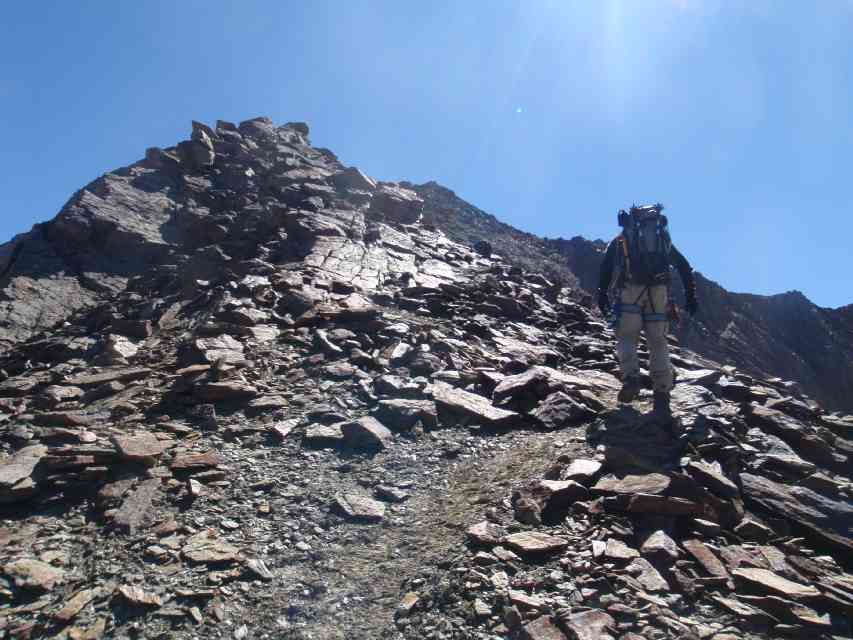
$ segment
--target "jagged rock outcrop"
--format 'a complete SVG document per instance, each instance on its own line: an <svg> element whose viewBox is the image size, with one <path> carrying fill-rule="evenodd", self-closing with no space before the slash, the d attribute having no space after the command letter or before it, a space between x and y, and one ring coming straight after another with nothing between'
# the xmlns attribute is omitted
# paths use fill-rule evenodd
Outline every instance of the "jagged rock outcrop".
<svg viewBox="0 0 853 640"><path fill-rule="evenodd" d="M459 244L435 225L437 188L378 182L307 142L307 125L258 118L241 123L193 124L191 138L170 149L149 149L144 160L99 180L73 198L57 219L7 247L5 339L13 347L0 357L0 484L0 586L7 601L0 631L11 637L191 637L584 638L742 637L752 639L790 634L825 639L849 636L853 589L850 572L852 418L829 413L781 380L761 380L672 344L679 382L672 401L677 421L665 426L646 416L650 394L645 389L636 408L618 407L612 333L573 289L503 258L500 239ZM26 285L53 292L40 316L22 291ZM62 292L85 292L61 305Z"/></svg>

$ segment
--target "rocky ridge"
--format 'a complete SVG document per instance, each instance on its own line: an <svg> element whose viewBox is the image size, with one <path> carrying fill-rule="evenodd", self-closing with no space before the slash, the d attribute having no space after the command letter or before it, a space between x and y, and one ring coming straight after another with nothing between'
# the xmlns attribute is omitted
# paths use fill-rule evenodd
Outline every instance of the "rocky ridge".
<svg viewBox="0 0 853 640"><path fill-rule="evenodd" d="M191 139L169 149L151 149L140 163L105 176L74 196L57 219L14 243L5 269L8 352L0 360L0 433L5 457L1 463L0 633L5 637L442 638L699 638L850 637L853 610L851 472L853 418L827 412L784 380L761 380L673 345L677 377L674 425L655 424L647 415L649 392L636 408L618 407L611 332L583 303L584 293L507 262L489 246L456 243L422 217L429 203L408 185L377 182L308 142L305 124L274 125L263 117L239 124L194 125ZM41 314L23 292L46 286L68 294L45 299Z"/></svg>

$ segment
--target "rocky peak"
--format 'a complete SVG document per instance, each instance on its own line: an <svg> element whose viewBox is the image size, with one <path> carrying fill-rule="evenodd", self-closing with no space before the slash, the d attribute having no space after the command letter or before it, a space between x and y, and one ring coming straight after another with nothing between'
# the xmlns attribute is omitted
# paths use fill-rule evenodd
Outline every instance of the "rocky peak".
<svg viewBox="0 0 853 640"><path fill-rule="evenodd" d="M237 124L193 124L190 138L98 179L76 194L55 219L3 246L3 330L8 349L0 357L0 583L6 599L0 632L10 637L200 637L548 639L809 637L827 640L849 636L853 608L851 478L853 418L829 413L789 380L762 378L671 343L677 376L671 424L650 417L650 388L631 407L618 405L613 335L577 289L528 264L558 265L560 254L548 242L501 225L438 186L378 181L307 143L308 127L256 118ZM462 218L479 224L471 241L455 241ZM567 240L583 256L584 243Z"/></svg>

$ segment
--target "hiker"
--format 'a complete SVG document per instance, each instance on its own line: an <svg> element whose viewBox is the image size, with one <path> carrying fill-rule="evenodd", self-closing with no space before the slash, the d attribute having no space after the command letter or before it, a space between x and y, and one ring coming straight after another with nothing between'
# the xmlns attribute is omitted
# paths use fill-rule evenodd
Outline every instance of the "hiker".
<svg viewBox="0 0 853 640"><path fill-rule="evenodd" d="M649 368L653 383L654 415L663 420L671 420L670 393L673 387L673 372L666 338L669 320L678 314L670 298L671 268L678 269L686 295L685 309L692 317L698 309L692 268L686 259L672 244L661 204L632 206L629 212L619 211L618 220L623 232L608 245L600 271L598 294L598 305L605 318L611 311L609 291L613 287L616 300L612 310L617 342L617 353L622 375L622 386L617 399L623 403L630 403L636 398L642 386L637 351L640 331L644 329L649 351Z"/></svg>

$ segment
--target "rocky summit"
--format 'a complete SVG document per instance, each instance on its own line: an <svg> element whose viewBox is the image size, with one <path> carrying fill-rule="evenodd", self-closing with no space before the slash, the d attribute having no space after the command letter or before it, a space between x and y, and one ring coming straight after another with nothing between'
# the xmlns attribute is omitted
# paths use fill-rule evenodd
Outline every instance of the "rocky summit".
<svg viewBox="0 0 853 640"><path fill-rule="evenodd" d="M478 210L458 207L440 186L379 182L309 143L307 125L259 118L239 123L193 124L191 138L96 180L74 195L55 219L1 247L0 443L0 638L178 638L644 640L718 640L782 638L837 640L853 637L853 418L825 410L794 384L691 351L671 338L676 374L672 424L654 421L648 388L633 407L619 405L612 332L589 308L589 297L557 251L542 265L546 242L531 236L513 244L510 227L491 237ZM452 213L483 224L466 240Z"/></svg>

